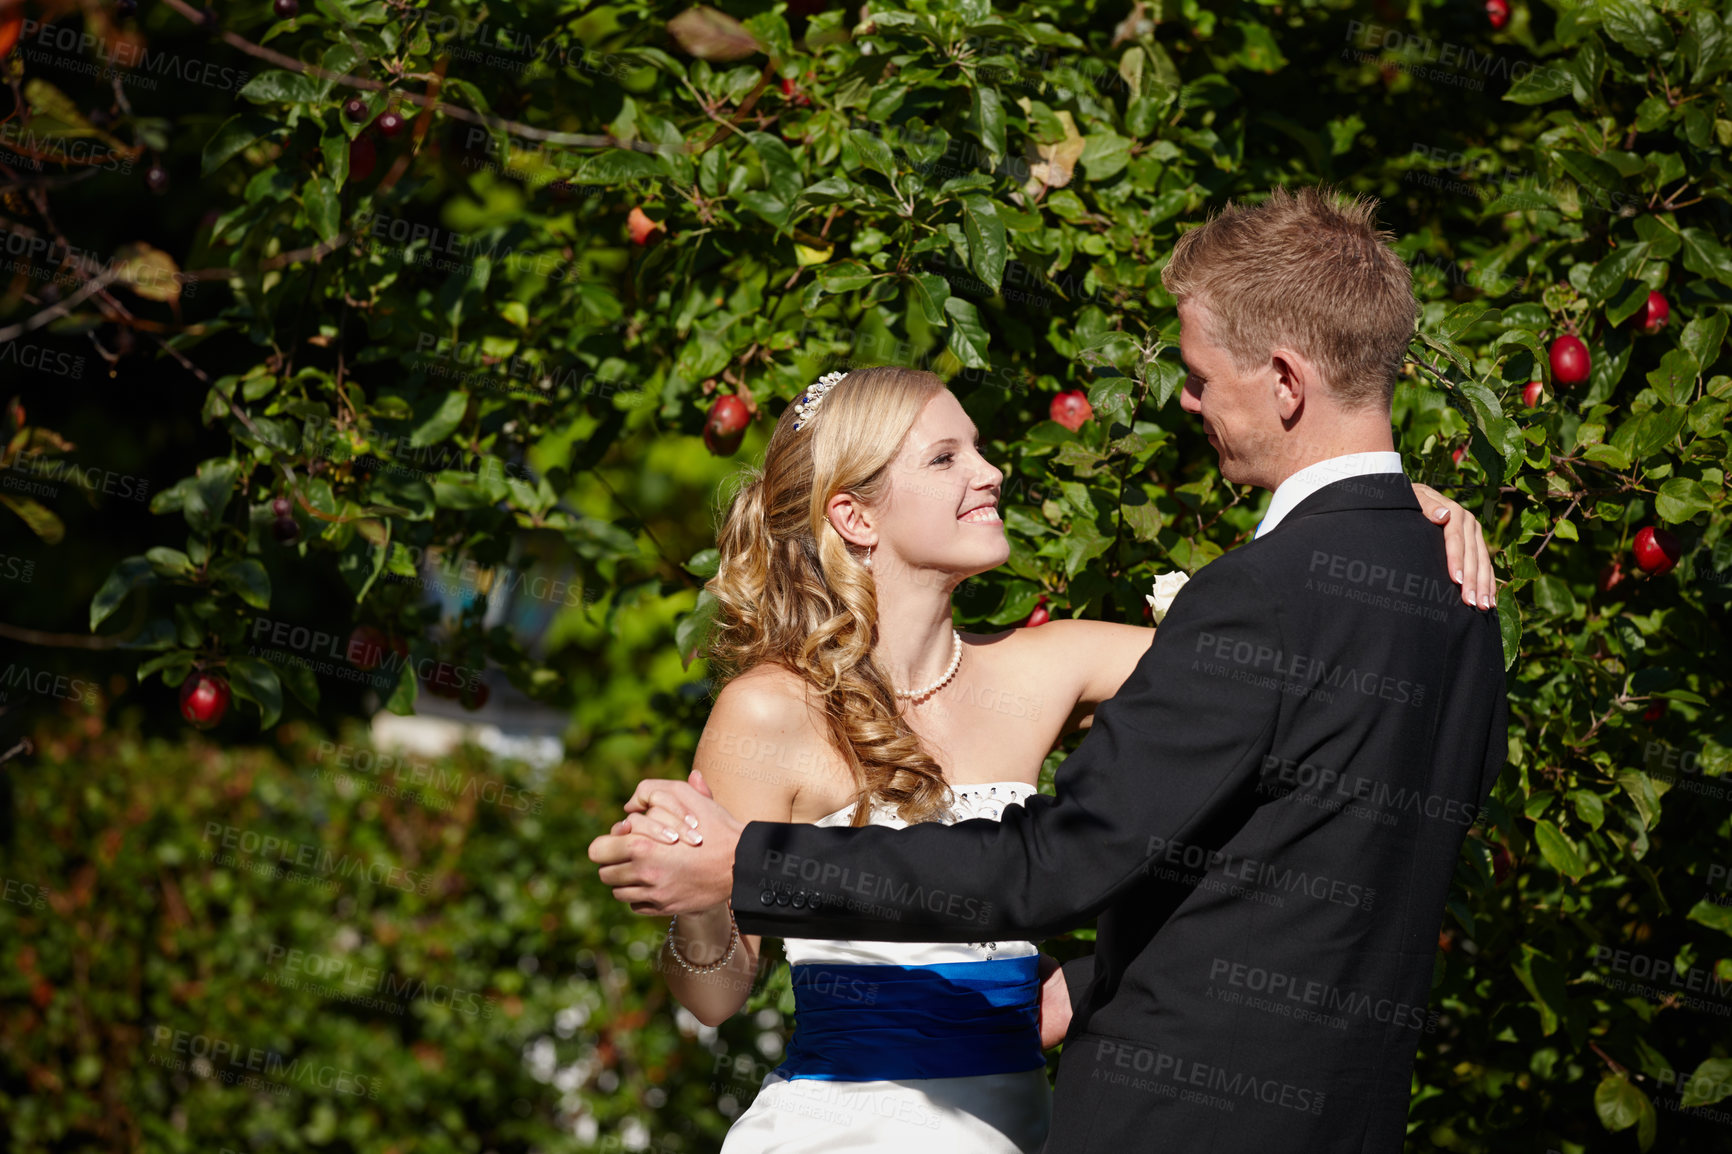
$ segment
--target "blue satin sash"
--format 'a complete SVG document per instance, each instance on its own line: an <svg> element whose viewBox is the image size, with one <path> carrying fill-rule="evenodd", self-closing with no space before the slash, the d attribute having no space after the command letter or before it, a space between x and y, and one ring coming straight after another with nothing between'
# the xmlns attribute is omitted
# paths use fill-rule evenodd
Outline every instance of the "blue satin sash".
<svg viewBox="0 0 1732 1154"><path fill-rule="evenodd" d="M960 1077L1024 1071L1044 1067L1038 1028L1039 955L926 965L803 963L790 967L796 1004L796 1030L777 1072L787 1078L857 1081Z"/></svg>

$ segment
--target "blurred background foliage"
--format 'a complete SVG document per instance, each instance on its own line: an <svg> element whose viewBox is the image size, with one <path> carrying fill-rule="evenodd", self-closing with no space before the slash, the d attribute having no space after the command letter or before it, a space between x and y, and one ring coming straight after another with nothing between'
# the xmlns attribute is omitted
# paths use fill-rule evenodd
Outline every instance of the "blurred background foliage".
<svg viewBox="0 0 1732 1154"><path fill-rule="evenodd" d="M778 1056L792 1010L773 952L749 1009L716 1031L676 1013L652 968L661 928L611 902L583 855L637 777L684 774L710 698L701 654L716 505L788 401L822 372L859 363L921 364L948 379L1004 467L1011 562L958 591L963 626L1019 625L1035 610L1135 621L1153 571L1196 568L1251 535L1264 496L1222 483L1207 444L1178 408L1177 320L1157 276L1175 237L1226 201L1317 181L1377 197L1426 307L1395 411L1408 470L1478 510L1497 549L1514 719L1510 765L1463 859L1438 948L1435 1031L1421 1039L1410 1130L1412 1150L1732 1149L1732 1004L1726 507L1732 38L1726 2L1129 3L669 6L298 1L214 5L51 2L7 7L6 255L0 358L11 361L0 535L7 660L0 747L0 1116L19 1150L711 1150ZM368 715L413 712L444 671L491 676L567 718L565 763L545 771L478 752L382 767L368 752ZM541 562L572 582L529 633L431 603L417 574L434 554L465 561L467 602ZM262 621L336 637L395 640L403 651L371 689L312 662L267 662L248 648ZM202 737L175 716L187 679L221 679L237 700ZM1050 419L1054 397L1084 391L1093 417L1074 429Z"/></svg>

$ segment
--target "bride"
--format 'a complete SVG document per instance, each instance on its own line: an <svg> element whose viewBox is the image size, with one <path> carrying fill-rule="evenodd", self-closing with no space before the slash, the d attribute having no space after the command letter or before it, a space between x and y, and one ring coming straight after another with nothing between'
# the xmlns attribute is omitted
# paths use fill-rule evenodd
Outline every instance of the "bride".
<svg viewBox="0 0 1732 1154"><path fill-rule="evenodd" d="M708 586L720 603L710 661L724 683L697 747L692 780L740 820L861 825L994 818L1035 792L1043 759L1066 734L1090 724L1096 707L1119 689L1150 645L1154 630L1102 621L1070 620L986 634L960 634L952 627L952 593L963 580L1003 565L1011 553L996 504L1004 474L981 455L978 431L939 377L924 371L887 366L830 374L781 414L763 464L731 502L719 534L720 569ZM1041 1149L1049 1123L1049 1090L1042 1050L1063 1040L1071 1009L1061 970L1031 942L919 943L784 939L796 1003L796 1030L785 1056L726 1135L722 1154L834 1152L872 1148L957 1154L1030 1154ZM718 1025L744 1005L758 974L761 938L739 934L727 905L673 919L660 964L675 997L705 1025ZM1492 590L1491 568L1479 526L1459 506L1416 484L1415 495L1446 532L1452 574L1465 561L1464 600ZM611 830L701 842L695 829L669 829L635 813ZM773 900L798 903L804 896L782 891Z"/></svg>

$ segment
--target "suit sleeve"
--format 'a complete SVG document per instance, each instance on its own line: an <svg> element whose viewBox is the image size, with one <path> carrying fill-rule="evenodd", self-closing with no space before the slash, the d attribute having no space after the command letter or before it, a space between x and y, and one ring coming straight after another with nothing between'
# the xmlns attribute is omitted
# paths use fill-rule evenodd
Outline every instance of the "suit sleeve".
<svg viewBox="0 0 1732 1154"><path fill-rule="evenodd" d="M1037 795L1005 809L1001 820L920 823L906 829L747 822L736 850L732 902L741 931L771 936L904 941L965 941L1044 937L1086 924L1114 898L1146 875L1151 858L1176 845L1209 844L1246 816L1262 760L1271 745L1284 685L1292 690L1295 655L1283 655L1277 601L1234 554L1201 569L1176 598L1153 642L1119 693L1100 706L1081 746L1056 771L1056 796Z"/></svg>

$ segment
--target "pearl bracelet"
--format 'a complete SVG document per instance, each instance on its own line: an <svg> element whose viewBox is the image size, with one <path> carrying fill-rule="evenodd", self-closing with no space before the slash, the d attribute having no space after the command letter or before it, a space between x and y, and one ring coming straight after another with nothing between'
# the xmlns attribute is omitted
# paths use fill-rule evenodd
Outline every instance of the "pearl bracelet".
<svg viewBox="0 0 1732 1154"><path fill-rule="evenodd" d="M675 930L678 915L674 916L670 921L667 933L667 948L672 957L686 970L695 974L706 974L715 972L725 967L732 957L739 942L739 932L729 900L730 937L726 953L718 960L700 967L690 963L680 953L675 942Z"/></svg>

